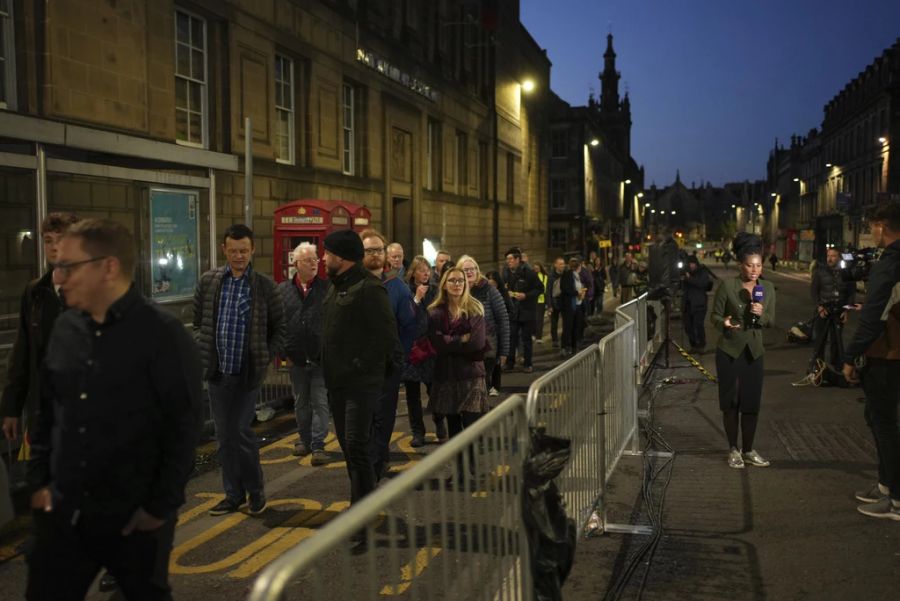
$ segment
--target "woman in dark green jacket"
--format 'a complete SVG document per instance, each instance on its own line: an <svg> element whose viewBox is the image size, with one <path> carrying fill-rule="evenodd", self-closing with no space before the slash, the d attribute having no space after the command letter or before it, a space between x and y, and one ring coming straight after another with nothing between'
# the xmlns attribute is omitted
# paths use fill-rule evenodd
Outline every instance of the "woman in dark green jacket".
<svg viewBox="0 0 900 601"><path fill-rule="evenodd" d="M740 275L735 278L723 280L715 295L710 320L714 328L722 333L717 346L716 359L720 409L723 413L723 422L729 445L728 465L733 468L744 468L745 464L766 468L770 464L753 447L763 386L763 359L764 353L762 328L771 325L775 319L775 288L768 280L760 280L763 262L762 243L759 236L740 232L734 242L734 253L738 260ZM760 283L764 290L763 303L751 303L752 289ZM738 446L738 428L742 434L742 453Z"/></svg>

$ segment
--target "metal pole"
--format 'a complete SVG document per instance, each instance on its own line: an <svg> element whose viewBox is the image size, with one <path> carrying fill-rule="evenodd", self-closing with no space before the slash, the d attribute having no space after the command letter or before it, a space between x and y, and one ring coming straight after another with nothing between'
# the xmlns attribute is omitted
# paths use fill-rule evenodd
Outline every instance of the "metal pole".
<svg viewBox="0 0 900 601"><path fill-rule="evenodd" d="M253 225L253 204L252 157L252 144L251 121L250 117L245 117L245 175L244 208L244 222L252 231Z"/></svg>
<svg viewBox="0 0 900 601"><path fill-rule="evenodd" d="M40 226L48 213L48 207L46 179L46 154L43 144L37 142L36 147L36 213L35 236L38 262L36 268L36 275L40 276L43 272L47 260L41 238Z"/></svg>
<svg viewBox="0 0 900 601"><path fill-rule="evenodd" d="M214 270L217 266L217 256L218 251L217 242L217 211L215 171L211 168L208 170L209 178L209 213L208 217L209 221L209 268Z"/></svg>
<svg viewBox="0 0 900 601"><path fill-rule="evenodd" d="M492 125L492 142L493 146L492 167L492 247L493 261L496 263L500 261L499 244L499 209L498 188L499 137L496 89L497 82L496 65L497 56L496 41L493 37L491 33L490 47L491 51L490 70L490 97Z"/></svg>

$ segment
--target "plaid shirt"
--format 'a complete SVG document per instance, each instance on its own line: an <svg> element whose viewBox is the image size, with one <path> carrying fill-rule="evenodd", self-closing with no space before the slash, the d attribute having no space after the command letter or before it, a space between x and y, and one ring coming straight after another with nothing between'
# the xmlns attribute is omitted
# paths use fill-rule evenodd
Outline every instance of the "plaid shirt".
<svg viewBox="0 0 900 601"><path fill-rule="evenodd" d="M221 290L216 328L216 344L219 362L219 371L224 374L239 374L241 370L251 308L251 293L250 276L251 269L250 265L240 278L233 278L230 267L226 268L226 275L222 280Z"/></svg>

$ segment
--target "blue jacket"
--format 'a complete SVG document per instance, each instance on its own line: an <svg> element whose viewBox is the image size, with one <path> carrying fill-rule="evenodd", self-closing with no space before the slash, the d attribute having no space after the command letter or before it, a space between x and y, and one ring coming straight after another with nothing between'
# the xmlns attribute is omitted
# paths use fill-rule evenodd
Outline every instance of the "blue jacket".
<svg viewBox="0 0 900 601"><path fill-rule="evenodd" d="M398 333L405 358L409 353L416 337L417 321L412 295L407 284L393 272L382 274L382 284L388 293L389 301L397 323Z"/></svg>

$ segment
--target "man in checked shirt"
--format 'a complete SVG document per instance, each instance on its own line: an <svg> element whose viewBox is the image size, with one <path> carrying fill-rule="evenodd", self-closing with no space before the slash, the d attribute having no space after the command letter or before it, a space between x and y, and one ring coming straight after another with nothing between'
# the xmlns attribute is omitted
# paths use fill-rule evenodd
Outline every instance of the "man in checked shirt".
<svg viewBox="0 0 900 601"><path fill-rule="evenodd" d="M252 258L254 250L253 233L245 224L234 224L224 232L222 248L226 258L226 265L203 274L195 292L193 325L201 352L218 442L225 498L210 510L211 516L237 512L246 501L250 515L262 514L266 506L263 477L256 438L251 426L255 413L256 399L268 366L281 346L284 335L282 299L272 279L252 269Z"/></svg>

